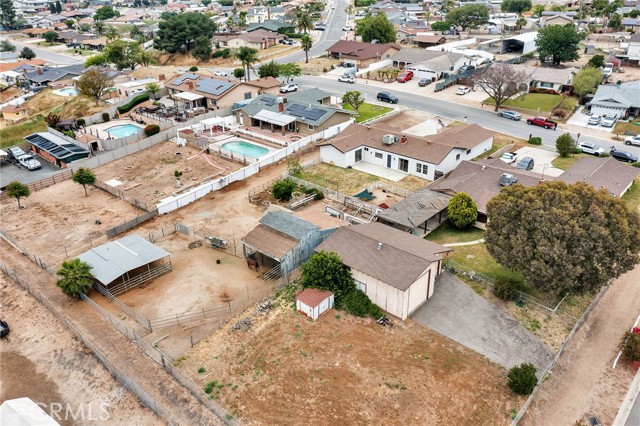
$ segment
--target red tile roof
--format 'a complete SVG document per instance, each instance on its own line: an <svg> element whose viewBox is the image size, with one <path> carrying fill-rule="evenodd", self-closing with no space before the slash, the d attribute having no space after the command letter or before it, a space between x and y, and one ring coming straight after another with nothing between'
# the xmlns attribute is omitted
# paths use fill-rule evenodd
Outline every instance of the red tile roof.
<svg viewBox="0 0 640 426"><path fill-rule="evenodd" d="M311 308L315 308L317 306L323 301L334 294L330 291L323 291L316 289L312 288L308 288L300 292L297 296L297 300L298 300Z"/></svg>

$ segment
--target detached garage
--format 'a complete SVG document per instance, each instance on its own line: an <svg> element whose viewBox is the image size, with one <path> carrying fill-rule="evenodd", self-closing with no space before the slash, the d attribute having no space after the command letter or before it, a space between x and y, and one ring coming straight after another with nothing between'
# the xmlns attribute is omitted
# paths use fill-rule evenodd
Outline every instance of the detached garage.
<svg viewBox="0 0 640 426"><path fill-rule="evenodd" d="M299 293L296 299L296 310L315 321L321 315L330 309L334 307L334 294L329 291L322 291L317 289L309 288Z"/></svg>

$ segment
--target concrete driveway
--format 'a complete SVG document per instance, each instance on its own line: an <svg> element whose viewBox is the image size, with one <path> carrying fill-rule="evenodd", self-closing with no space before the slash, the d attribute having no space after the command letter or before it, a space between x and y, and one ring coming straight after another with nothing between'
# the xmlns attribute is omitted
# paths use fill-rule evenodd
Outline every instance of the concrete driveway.
<svg viewBox="0 0 640 426"><path fill-rule="evenodd" d="M541 341L514 319L480 296L449 272L444 272L438 279L433 297L412 315L412 319L457 342L485 356L492 361L507 368L526 362L532 363L540 374L547 366L553 357L549 349Z"/></svg>
<svg viewBox="0 0 640 426"><path fill-rule="evenodd" d="M531 171L549 176L558 177L565 171L552 166L552 161L560 155L558 153L538 148L529 147L525 147L516 151L518 161L526 157L532 157L534 160L534 166ZM515 168L515 163L513 165Z"/></svg>

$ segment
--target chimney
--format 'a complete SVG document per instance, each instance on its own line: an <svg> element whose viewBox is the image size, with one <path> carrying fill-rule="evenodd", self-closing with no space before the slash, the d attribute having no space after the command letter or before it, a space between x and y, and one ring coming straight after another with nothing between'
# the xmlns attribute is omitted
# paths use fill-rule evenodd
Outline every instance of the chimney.
<svg viewBox="0 0 640 426"><path fill-rule="evenodd" d="M270 20L271 18L270 12L270 8L268 5L267 10L267 20Z"/></svg>
<svg viewBox="0 0 640 426"><path fill-rule="evenodd" d="M383 245L381 242L378 242L377 245L377 250L378 250L382 249Z"/></svg>
<svg viewBox="0 0 640 426"><path fill-rule="evenodd" d="M160 81L164 81L166 78L167 77L163 74L160 74L158 78Z"/></svg>
<svg viewBox="0 0 640 426"><path fill-rule="evenodd" d="M406 144L408 140L407 136L403 134L404 135L401 135L400 143L402 144Z"/></svg>
<svg viewBox="0 0 640 426"><path fill-rule="evenodd" d="M40 68L37 69L37 74L40 75L42 75L42 69Z"/></svg>
<svg viewBox="0 0 640 426"><path fill-rule="evenodd" d="M189 81L188 84L188 88L189 90L193 90L194 88L193 82Z"/></svg>
<svg viewBox="0 0 640 426"><path fill-rule="evenodd" d="M284 105L281 101L278 105L278 109L280 113L283 113L284 111Z"/></svg>

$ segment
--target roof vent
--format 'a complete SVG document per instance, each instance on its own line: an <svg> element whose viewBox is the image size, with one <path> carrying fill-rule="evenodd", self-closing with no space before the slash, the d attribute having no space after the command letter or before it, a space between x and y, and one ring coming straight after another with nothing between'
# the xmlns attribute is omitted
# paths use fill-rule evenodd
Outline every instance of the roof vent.
<svg viewBox="0 0 640 426"><path fill-rule="evenodd" d="M381 242L378 242L377 245L377 250L378 250L382 249L383 245Z"/></svg>
<svg viewBox="0 0 640 426"><path fill-rule="evenodd" d="M391 145L395 143L396 142L396 138L394 135L390 134L387 134L383 136L383 144L387 145Z"/></svg>
<svg viewBox="0 0 640 426"><path fill-rule="evenodd" d="M482 165L481 170L486 170L486 165Z"/></svg>

